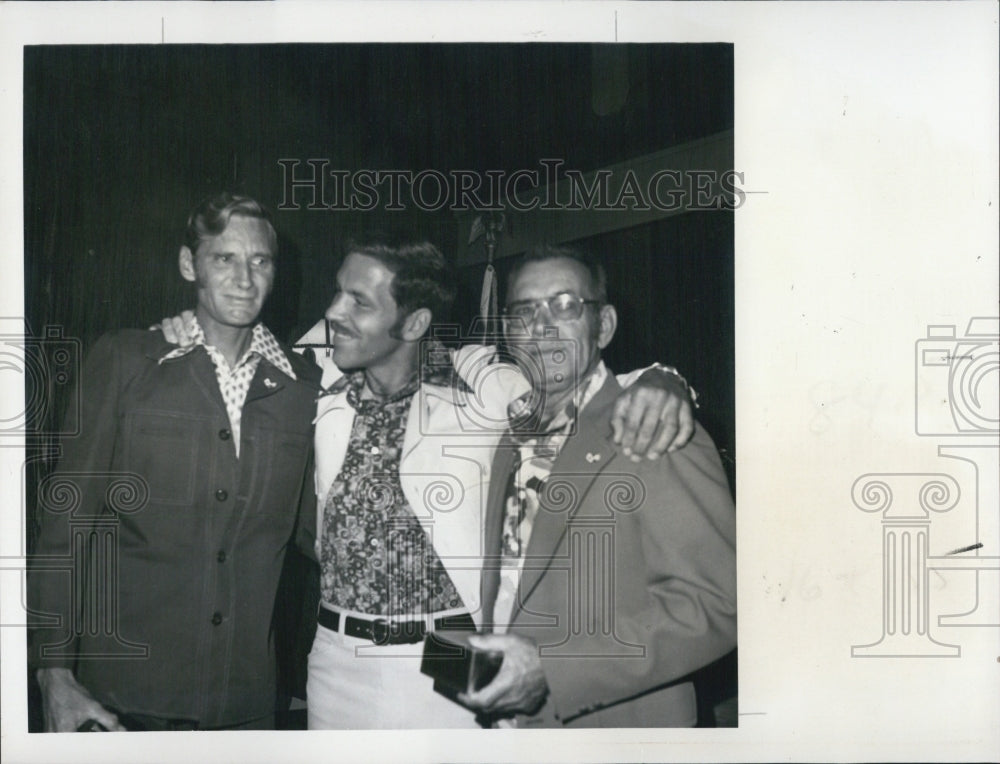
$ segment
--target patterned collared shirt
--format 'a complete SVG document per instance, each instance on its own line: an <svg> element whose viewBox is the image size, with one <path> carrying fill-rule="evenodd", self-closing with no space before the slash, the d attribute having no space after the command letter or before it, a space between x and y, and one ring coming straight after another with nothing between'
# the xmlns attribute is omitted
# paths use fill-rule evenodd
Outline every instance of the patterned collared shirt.
<svg viewBox="0 0 1000 764"><path fill-rule="evenodd" d="M526 415L525 409L531 397L530 392L510 403L509 414L512 425L510 435L518 445L519 458L509 478L506 494L502 540L500 585L494 611L497 632L504 631L514 608L525 552L528 546L533 525L539 509L539 498L556 460L567 439L574 431L578 413L583 410L605 383L608 372L602 360L587 379L576 390L570 401L543 427L530 424L534 418Z"/></svg>
<svg viewBox="0 0 1000 764"><path fill-rule="evenodd" d="M237 457L239 457L242 408L251 383L262 357L293 380L297 378L290 364L271 332L261 322L255 325L252 332L250 345L234 366L230 367L223 353L213 346L207 344L204 331L195 317L188 329L193 344L172 350L161 358L159 363L182 357L198 347L204 348L214 364L217 379L230 423Z"/></svg>
<svg viewBox="0 0 1000 764"><path fill-rule="evenodd" d="M363 399L364 372L355 372L338 381L337 390L346 389L347 401L356 411L345 460L326 497L320 551L322 600L331 606L374 616L415 616L460 608L462 599L403 493L399 471L408 413L420 383L417 378L395 395Z"/></svg>

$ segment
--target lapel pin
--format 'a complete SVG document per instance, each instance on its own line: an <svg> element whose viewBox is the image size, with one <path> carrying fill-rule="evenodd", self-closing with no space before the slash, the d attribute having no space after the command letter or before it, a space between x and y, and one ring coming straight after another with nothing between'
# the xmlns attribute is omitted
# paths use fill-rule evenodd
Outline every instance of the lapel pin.
<svg viewBox="0 0 1000 764"><path fill-rule="evenodd" d="M270 389L277 387L277 384L269 378L264 378L263 382L266 387Z"/></svg>
<svg viewBox="0 0 1000 764"><path fill-rule="evenodd" d="M585 457L587 462L591 464L598 462L601 458L601 455L598 453L594 453L588 452Z"/></svg>

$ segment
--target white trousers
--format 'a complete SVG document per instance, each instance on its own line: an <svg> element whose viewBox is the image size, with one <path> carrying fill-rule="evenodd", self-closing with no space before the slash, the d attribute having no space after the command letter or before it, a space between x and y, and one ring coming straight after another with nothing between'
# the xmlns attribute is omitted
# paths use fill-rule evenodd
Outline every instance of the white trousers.
<svg viewBox="0 0 1000 764"><path fill-rule="evenodd" d="M308 729L399 729L480 728L472 711L433 691L433 680L420 672L422 643L384 646L374 645L371 641L352 637L318 626L317 633L308 661L307 696Z"/></svg>

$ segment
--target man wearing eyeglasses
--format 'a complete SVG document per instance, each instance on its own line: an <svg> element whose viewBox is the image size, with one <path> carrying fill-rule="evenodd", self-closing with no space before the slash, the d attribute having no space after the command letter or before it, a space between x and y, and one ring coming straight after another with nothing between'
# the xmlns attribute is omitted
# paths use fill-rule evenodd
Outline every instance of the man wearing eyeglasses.
<svg viewBox="0 0 1000 764"><path fill-rule="evenodd" d="M474 629L481 621L481 569L484 507L490 479L489 460L504 428L512 390L529 387L514 367L491 365L487 348L464 347L452 355L427 343L432 324L440 322L454 296L454 278L441 252L430 243L384 236L353 242L337 275L337 292L325 316L335 333L316 414L316 484L319 512L316 550L321 569L321 604L316 637L308 661L308 712L310 729L479 727L478 719L465 708L434 692L432 679L420 673L421 643L427 630ZM667 394L649 409L654 420L662 413ZM691 414L682 389L672 403ZM653 437L654 445L665 449L672 439ZM321 324L307 341L320 338L327 327ZM610 440L614 429L610 426L600 436ZM627 429L619 420L616 431Z"/></svg>
<svg viewBox="0 0 1000 764"><path fill-rule="evenodd" d="M433 690L433 680L419 671L424 632L441 629L474 629L483 619L480 603L483 524L491 455L507 423L507 406L512 396L531 387L510 364L493 364L493 348L466 346L451 354L426 339L454 300L454 276L439 249L424 240L379 235L351 242L337 276L337 291L324 317L298 344L308 346L328 344L331 352L316 359L323 372L315 419L315 473L318 510L315 539L304 551L314 553L320 568L318 626L308 661L308 722L310 729L480 727L474 713ZM619 441L622 448L655 460L664 449L682 447L690 436L693 419L687 393L670 373L647 378L620 397L621 409L602 437ZM186 342L184 317L175 317L161 327L170 338ZM332 342L324 341L332 327Z"/></svg>
<svg viewBox="0 0 1000 764"><path fill-rule="evenodd" d="M469 638L475 647L503 654L496 678L480 690L458 696L465 705L507 727L634 727L693 726L697 720L695 690L687 675L730 652L736 637L735 556L735 514L725 474L712 440L699 426L690 445L655 461L632 462L604 437L620 387L600 359L616 330L618 315L607 299L604 271L598 262L569 247L537 247L509 275L505 325L506 339L533 389L510 406L511 424L495 455L487 512L483 604L488 633Z"/></svg>

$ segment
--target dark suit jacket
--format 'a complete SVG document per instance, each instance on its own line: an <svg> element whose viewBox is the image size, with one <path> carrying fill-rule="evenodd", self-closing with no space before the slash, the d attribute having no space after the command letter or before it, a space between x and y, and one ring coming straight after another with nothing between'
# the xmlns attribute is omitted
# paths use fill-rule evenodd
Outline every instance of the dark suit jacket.
<svg viewBox="0 0 1000 764"><path fill-rule="evenodd" d="M237 724L274 712L275 666L271 620L284 553L298 530L304 535L303 548L313 549L315 502L311 478L311 428L319 371L294 353L286 352L298 379L292 380L262 358L251 383L242 412L240 459L236 459L227 413L210 358L202 347L162 364L158 361L171 349L158 332L127 330L103 336L88 354L81 374L80 435L65 439L58 469L39 486L41 531L30 581L31 608L38 614L50 614L49 627L36 629L33 641L38 665L75 667L78 679L100 702L126 712L195 720L205 727Z"/></svg>
<svg viewBox="0 0 1000 764"><path fill-rule="evenodd" d="M697 717L694 689L686 675L731 651L736 639L735 513L723 468L710 437L698 427L691 444L657 461L630 462L608 439L613 402L621 389L611 376L581 413L576 434L568 438L542 491L540 508L531 533L510 632L530 637L538 644L549 691L545 705L535 716L518 718L520 726L646 727L694 725ZM484 574L484 601L488 618L492 616L499 579L495 561L500 549L504 496L516 453L506 438L495 457L487 517L486 552L493 555Z"/></svg>

